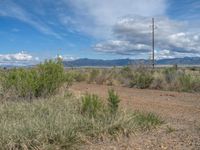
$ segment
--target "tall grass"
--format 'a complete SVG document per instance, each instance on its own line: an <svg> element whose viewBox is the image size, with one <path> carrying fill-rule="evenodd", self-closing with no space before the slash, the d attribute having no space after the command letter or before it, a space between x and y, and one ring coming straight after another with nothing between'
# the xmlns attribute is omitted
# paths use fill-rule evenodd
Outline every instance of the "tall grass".
<svg viewBox="0 0 200 150"><path fill-rule="evenodd" d="M93 108L92 111L84 105L90 106L94 104L96 106L93 100L100 101L100 99L95 96L88 98L87 94L84 101L89 98L90 101L86 103L72 96L58 97L52 97L48 99L40 99L36 101L30 102L25 101L13 102L4 102L0 107L0 149L12 149L16 150L37 149L79 149L79 146L84 145L86 141L94 141L99 138L105 136L109 138L120 134L125 136L137 130L150 129L151 127L155 127L161 123L157 118L156 115L143 113L123 111L118 111L115 117L111 117L111 115L106 107L102 109L98 109L98 113L92 117L89 115L85 115L85 112L89 111L90 113L94 113ZM84 112L80 111L80 108L83 108Z"/></svg>

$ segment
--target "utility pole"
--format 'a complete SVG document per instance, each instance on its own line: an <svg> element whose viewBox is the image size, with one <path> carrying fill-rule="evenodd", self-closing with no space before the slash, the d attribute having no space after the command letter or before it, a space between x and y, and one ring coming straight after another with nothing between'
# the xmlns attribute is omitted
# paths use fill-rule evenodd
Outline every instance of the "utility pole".
<svg viewBox="0 0 200 150"><path fill-rule="evenodd" d="M155 58L154 49L154 28L155 30L154 25L154 18L152 18L152 66L154 70L155 66L155 61L154 56Z"/></svg>

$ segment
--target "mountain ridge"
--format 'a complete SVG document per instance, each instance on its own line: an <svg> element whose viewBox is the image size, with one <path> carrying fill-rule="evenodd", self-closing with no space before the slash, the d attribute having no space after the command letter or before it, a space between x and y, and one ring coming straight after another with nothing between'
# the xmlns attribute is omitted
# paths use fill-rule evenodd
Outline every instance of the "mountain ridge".
<svg viewBox="0 0 200 150"><path fill-rule="evenodd" d="M93 66L109 66L107 67L116 66L125 66L131 64L151 64L151 60L141 59L115 59L111 60L95 59L83 58L81 58L79 59L67 61L63 61L65 67L76 67ZM183 57L185 58L181 58L163 59L157 60L156 59L155 64L160 65L175 65L173 64L181 65L200 65L200 57Z"/></svg>

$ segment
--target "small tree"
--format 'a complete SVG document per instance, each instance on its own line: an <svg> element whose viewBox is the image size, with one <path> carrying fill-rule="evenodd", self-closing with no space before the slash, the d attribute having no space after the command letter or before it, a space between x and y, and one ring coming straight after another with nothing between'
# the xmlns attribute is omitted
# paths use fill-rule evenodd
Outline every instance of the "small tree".
<svg viewBox="0 0 200 150"><path fill-rule="evenodd" d="M115 91L113 90L115 89L110 89L108 92L108 100L107 98L108 102L108 107L111 113L115 114L117 112L119 105L120 101L119 97Z"/></svg>
<svg viewBox="0 0 200 150"><path fill-rule="evenodd" d="M99 95L91 94L87 94L89 93L85 94L82 98L82 102L81 111L83 114L87 114L90 117L95 117L99 110L101 110L102 106L102 103L99 97L97 96Z"/></svg>

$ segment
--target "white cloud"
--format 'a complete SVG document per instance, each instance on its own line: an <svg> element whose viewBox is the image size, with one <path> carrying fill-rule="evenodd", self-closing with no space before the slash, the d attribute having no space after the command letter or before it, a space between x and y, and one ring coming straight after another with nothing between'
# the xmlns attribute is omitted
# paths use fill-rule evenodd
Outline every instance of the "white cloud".
<svg viewBox="0 0 200 150"><path fill-rule="evenodd" d="M28 61L32 60L33 57L29 54L22 52L14 54L0 54L0 60L3 61Z"/></svg>
<svg viewBox="0 0 200 150"><path fill-rule="evenodd" d="M108 37L110 36L111 26L112 26L116 23L118 19L122 17L131 15L150 16L157 16L164 15L167 7L166 0L111 0L62 0L65 4L66 5L71 7L73 14L74 12L73 22L75 19L75 25L78 29L78 31L84 32L99 38L100 37L104 37L102 38ZM65 18L68 14L64 12L61 13L65 14L60 19L60 21L64 23L67 26L72 22L69 19L69 17Z"/></svg>
<svg viewBox="0 0 200 150"><path fill-rule="evenodd" d="M104 0L100 0L102 1L96 0L70 0L73 6L79 10L81 10L81 14L82 12L84 16L91 18L97 23L101 25L112 25L117 21L119 17L123 17L129 15L154 16L155 15L163 15L165 12L166 8L166 4L165 0L115 0L108 0L110 1ZM68 4L69 0L66 0ZM78 10L77 13L79 13Z"/></svg>
<svg viewBox="0 0 200 150"><path fill-rule="evenodd" d="M181 33L176 33L168 36L168 41L170 45L174 47L175 50L174 51L189 53L193 53L197 52L196 53L200 52L200 33L195 33L183 32L179 32Z"/></svg>
<svg viewBox="0 0 200 150"><path fill-rule="evenodd" d="M165 50L159 51L155 51L155 55L156 59L166 59L177 58L190 57L188 56L192 57L200 57L200 53L191 53L188 55L188 53L182 53L176 52L169 50L163 49Z"/></svg>
<svg viewBox="0 0 200 150"><path fill-rule="evenodd" d="M42 33L55 36L57 38L61 38L64 34L80 32L82 34L76 34L81 37L83 33L94 37L99 40L103 41L93 46L94 49L99 52L127 55L138 54L143 56L151 51L151 18L152 16L156 18L155 22L156 26L155 33L155 47L160 58L169 57L174 57L192 56L200 53L200 32L194 28L189 29L189 22L173 20L166 17L166 12L168 5L166 0L65 0L53 1L43 0L45 1L35 0L30 4L34 6L30 10L22 5L28 5L27 1L19 3L13 0L2 0L0 7L0 16L11 17L22 21L30 25ZM18 32L15 28L12 32ZM62 33L58 34L58 31L63 31ZM50 27L56 27L54 30ZM66 57L66 59L71 59L70 57ZM6 57L10 59L10 55Z"/></svg>
<svg viewBox="0 0 200 150"><path fill-rule="evenodd" d="M133 44L129 41L112 40L108 41L104 43L99 43L94 46L94 48L96 51L103 52L115 53L116 54L129 55L135 53L142 53L147 52L152 48L149 46L144 44L136 43L138 44Z"/></svg>
<svg viewBox="0 0 200 150"><path fill-rule="evenodd" d="M76 57L69 55L64 55L62 56L63 60L68 61L72 61L78 59L78 57Z"/></svg>
<svg viewBox="0 0 200 150"><path fill-rule="evenodd" d="M75 57L71 55L58 55L53 58L58 58L58 57L62 59L63 60L68 61L72 61L78 59L78 57Z"/></svg>
<svg viewBox="0 0 200 150"><path fill-rule="evenodd" d="M38 57L34 57L31 55L27 53L22 51L22 52L11 54L0 54L0 64L3 65L21 65L34 64L38 62L39 62L39 58Z"/></svg>
<svg viewBox="0 0 200 150"><path fill-rule="evenodd" d="M158 17L155 21L156 26L155 33L155 48L157 51L157 55L160 55L159 58L164 58L165 56L169 58L176 57L193 56L200 53L200 32L192 32L188 30L187 31L188 25L186 22L175 21L164 17ZM140 53L143 55L145 51L150 53L152 37L151 32L151 19L146 17L140 17L127 17L123 18L116 23L113 28L113 37L114 41L126 41L126 44L115 44L108 42L110 41L99 43L94 46L97 51L112 53L116 53L132 54L136 52ZM138 48L138 45L143 45L143 47Z"/></svg>

